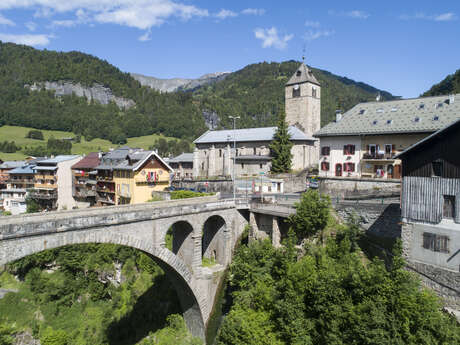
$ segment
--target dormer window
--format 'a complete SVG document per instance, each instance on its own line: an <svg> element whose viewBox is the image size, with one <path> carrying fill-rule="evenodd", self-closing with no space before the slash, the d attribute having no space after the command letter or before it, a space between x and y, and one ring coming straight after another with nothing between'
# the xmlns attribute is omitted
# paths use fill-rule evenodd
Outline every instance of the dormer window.
<svg viewBox="0 0 460 345"><path fill-rule="evenodd" d="M314 88L312 88L312 97L315 98L317 97L316 89Z"/></svg>
<svg viewBox="0 0 460 345"><path fill-rule="evenodd" d="M378 121L376 120L375 119L372 123L373 125L377 125Z"/></svg>
<svg viewBox="0 0 460 345"><path fill-rule="evenodd" d="M391 125L392 124L392 120L390 119L388 120L387 120L386 124L389 125Z"/></svg>
<svg viewBox="0 0 460 345"><path fill-rule="evenodd" d="M435 106L436 109L443 107L443 103L441 102L442 103L437 103Z"/></svg>
<svg viewBox="0 0 460 345"><path fill-rule="evenodd" d="M435 115L432 119L434 121L438 121L439 120L439 116Z"/></svg>
<svg viewBox="0 0 460 345"><path fill-rule="evenodd" d="M424 103L422 103L419 105L419 109L424 109L425 106Z"/></svg>
<svg viewBox="0 0 460 345"><path fill-rule="evenodd" d="M396 112L398 109L399 108L393 107L391 110L391 112Z"/></svg>
<svg viewBox="0 0 460 345"><path fill-rule="evenodd" d="M377 111L377 113L383 113L384 112L383 108L378 108Z"/></svg>
<svg viewBox="0 0 460 345"><path fill-rule="evenodd" d="M418 121L419 123L421 119L420 118L420 117L415 117L414 120L414 122L418 123Z"/></svg>
<svg viewBox="0 0 460 345"><path fill-rule="evenodd" d="M300 97L300 86L297 84L296 86L295 84L292 90L292 96L293 98Z"/></svg>
<svg viewBox="0 0 460 345"><path fill-rule="evenodd" d="M301 72L299 69L296 73L296 76L299 77L301 76Z"/></svg>
<svg viewBox="0 0 460 345"><path fill-rule="evenodd" d="M365 109L360 109L359 114L359 115L363 115L365 113Z"/></svg>

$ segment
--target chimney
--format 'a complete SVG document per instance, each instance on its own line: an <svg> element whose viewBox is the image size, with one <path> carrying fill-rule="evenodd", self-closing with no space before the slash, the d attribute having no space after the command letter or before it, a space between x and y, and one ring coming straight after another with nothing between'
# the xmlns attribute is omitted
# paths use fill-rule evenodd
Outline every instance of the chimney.
<svg viewBox="0 0 460 345"><path fill-rule="evenodd" d="M454 94L450 94L449 97L449 105L453 104L455 100L455 96Z"/></svg>
<svg viewBox="0 0 460 345"><path fill-rule="evenodd" d="M342 118L342 111L340 110L336 110L335 115L336 113L336 123L338 123Z"/></svg>

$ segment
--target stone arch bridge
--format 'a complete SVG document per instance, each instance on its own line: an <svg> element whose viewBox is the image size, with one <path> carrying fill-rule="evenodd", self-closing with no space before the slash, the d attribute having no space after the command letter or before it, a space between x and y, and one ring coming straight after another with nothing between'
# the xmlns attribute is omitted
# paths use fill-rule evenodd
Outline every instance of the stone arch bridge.
<svg viewBox="0 0 460 345"><path fill-rule="evenodd" d="M210 316L221 275L216 280L215 273L202 266L203 255L216 260L222 272L230 263L234 247L242 233L248 218L247 212L236 206L234 200L220 200L215 196L168 201L143 204L106 207L4 217L0 218L0 266L34 253L67 245L87 243L110 243L133 247L146 253L156 261L165 271L175 287L183 309L185 320L192 334L204 339L206 326ZM166 249L165 240L168 229L172 229L172 250Z"/></svg>

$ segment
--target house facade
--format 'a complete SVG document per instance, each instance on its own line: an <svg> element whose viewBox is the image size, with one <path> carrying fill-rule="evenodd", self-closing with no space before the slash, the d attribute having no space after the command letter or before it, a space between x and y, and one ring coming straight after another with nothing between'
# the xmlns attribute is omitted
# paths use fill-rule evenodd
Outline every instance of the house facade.
<svg viewBox="0 0 460 345"><path fill-rule="evenodd" d="M205 178L221 176L231 176L233 172L233 166L235 162L235 176L251 176L269 172L271 167L271 159L269 146L277 127L265 127L232 130L208 131L194 141L196 148L193 154L193 178ZM321 98L321 88L312 71L302 62L285 85L285 105L286 121L289 126L289 132L294 145L291 151L293 156L292 169L299 171L317 165L319 154L319 142L312 136L320 127L321 116L320 112ZM234 141L237 141L234 149Z"/></svg>
<svg viewBox="0 0 460 345"><path fill-rule="evenodd" d="M78 162L71 167L73 180L73 195L79 208L94 206L96 203L97 192L96 191L97 179L96 181L97 173L95 169L100 163L101 153L95 152L91 152Z"/></svg>
<svg viewBox="0 0 460 345"><path fill-rule="evenodd" d="M345 113L337 113L335 121L328 124L315 133L315 137L320 139L319 173L323 177L383 178L388 179L400 179L402 170L401 160L395 157L412 145L454 121L460 117L460 95L451 95L380 102L360 103Z"/></svg>
<svg viewBox="0 0 460 345"><path fill-rule="evenodd" d="M53 158L40 160L36 164L33 168L34 172L34 188L29 190L28 196L39 204L42 209L56 210L71 209L77 207L77 203L73 196L73 180L71 167L83 157L76 155L60 155Z"/></svg>
<svg viewBox="0 0 460 345"><path fill-rule="evenodd" d="M460 295L457 291L460 284L460 157L458 153L460 149L460 119L452 124L422 140L400 154L397 158L402 160L403 170L401 204L403 250L406 259L425 275L434 276L435 280L452 290L444 289L448 299L455 301L460 309ZM452 289L457 289L456 293Z"/></svg>
<svg viewBox="0 0 460 345"><path fill-rule="evenodd" d="M193 153L183 153L179 155L166 161L172 169L174 169L174 179L193 179Z"/></svg>
<svg viewBox="0 0 460 345"><path fill-rule="evenodd" d="M123 147L109 152L102 157L99 165L94 168L98 171L96 179L97 181L96 188L97 196L96 201L99 206L109 205L132 204L147 202L152 197L152 192L157 191L161 191L170 186L170 182L173 170L166 162L153 151L148 151L140 149Z"/></svg>

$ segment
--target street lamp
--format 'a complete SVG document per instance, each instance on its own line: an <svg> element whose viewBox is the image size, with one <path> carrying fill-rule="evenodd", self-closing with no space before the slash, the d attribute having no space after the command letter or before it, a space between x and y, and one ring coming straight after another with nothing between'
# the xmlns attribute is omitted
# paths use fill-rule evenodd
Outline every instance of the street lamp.
<svg viewBox="0 0 460 345"><path fill-rule="evenodd" d="M229 116L229 118L233 120L233 146L234 150L233 161L232 179L233 185L233 197L234 203L236 200L236 183L235 172L236 152L236 140L235 127L235 123L237 119L240 119L240 116Z"/></svg>

